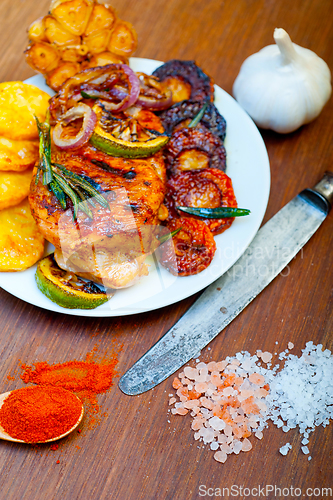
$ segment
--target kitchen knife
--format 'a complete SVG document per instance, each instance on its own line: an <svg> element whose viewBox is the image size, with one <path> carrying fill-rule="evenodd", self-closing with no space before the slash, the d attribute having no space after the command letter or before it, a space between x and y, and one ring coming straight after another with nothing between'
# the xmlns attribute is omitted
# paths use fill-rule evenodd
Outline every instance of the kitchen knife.
<svg viewBox="0 0 333 500"><path fill-rule="evenodd" d="M285 267L315 232L327 216L333 201L333 173L327 171L321 181L312 189L305 189L284 207L260 229L243 255L223 276L209 286L175 325L142 357L123 375L119 382L120 389L127 395L138 395L154 387L172 374L196 355L230 323Z"/></svg>

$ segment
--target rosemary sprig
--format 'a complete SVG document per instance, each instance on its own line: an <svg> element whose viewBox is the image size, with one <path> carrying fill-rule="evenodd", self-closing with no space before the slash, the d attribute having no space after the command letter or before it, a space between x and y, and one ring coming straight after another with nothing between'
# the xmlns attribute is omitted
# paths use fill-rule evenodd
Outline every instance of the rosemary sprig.
<svg viewBox="0 0 333 500"><path fill-rule="evenodd" d="M173 231L161 236L162 237L157 237L158 240L161 245L177 234L182 228L182 227L179 228Z"/></svg>
<svg viewBox="0 0 333 500"><path fill-rule="evenodd" d="M188 128L194 128L201 120L202 119L207 108L209 103L209 101L206 101L202 108L200 110L197 114L191 121L188 126Z"/></svg>
<svg viewBox="0 0 333 500"><path fill-rule="evenodd" d="M42 183L47 186L54 193L64 211L67 207L66 196L73 202L73 219L77 219L78 210L81 209L88 217L93 218L93 214L88 205L88 202L92 207L96 207L95 201L105 208L110 208L108 202L96 188L89 182L81 176L67 169L63 165L51 162L51 128L49 122L49 116L42 124L35 115L39 138L39 162L35 182L37 185L42 172Z"/></svg>
<svg viewBox="0 0 333 500"><path fill-rule="evenodd" d="M81 199L82 200L81 203L84 202L84 204L89 204L94 208L96 207L96 203L94 202L92 198L86 198L86 196L83 190L82 190L77 186L75 186L75 189L77 193ZM70 186L73 188L73 185Z"/></svg>
<svg viewBox="0 0 333 500"><path fill-rule="evenodd" d="M80 200L77 195L65 180L59 175L55 173L54 175L57 182L60 188L71 200L73 204L73 210L74 208L73 217L74 221L77 217L77 216Z"/></svg>
<svg viewBox="0 0 333 500"><path fill-rule="evenodd" d="M63 177L67 179L73 181L74 186L77 186L88 193L90 197L94 197L96 201L105 208L109 207L107 200L86 180L81 176L73 172L66 169L63 165L56 163L52 163L55 172L59 171L58 173ZM88 197L85 198L88 199Z"/></svg>
<svg viewBox="0 0 333 500"><path fill-rule="evenodd" d="M64 192L63 191L60 187L58 183L54 180L49 183L49 186L54 194L57 198L60 203L61 207L65 210L67 205L66 201L66 197Z"/></svg>
<svg viewBox="0 0 333 500"><path fill-rule="evenodd" d="M50 124L46 121L41 123L37 117L35 116L39 137L39 163L38 170L35 183L37 184L39 180L41 170L43 174L43 183L44 185L48 184L53 181L53 178L51 164L51 149L50 128Z"/></svg>

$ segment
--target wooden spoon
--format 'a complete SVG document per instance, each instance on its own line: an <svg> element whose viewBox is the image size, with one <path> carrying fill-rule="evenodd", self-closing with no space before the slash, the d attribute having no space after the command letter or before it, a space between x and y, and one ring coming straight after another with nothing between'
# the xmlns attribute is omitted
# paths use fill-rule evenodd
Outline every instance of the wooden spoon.
<svg viewBox="0 0 333 500"><path fill-rule="evenodd" d="M46 443L58 440L66 436L72 432L74 430L75 430L80 423L83 417L84 411L84 409L81 400L79 400L81 404L82 408L81 413L77 421L74 426L73 426L66 432L60 435L45 441L37 442L40 443ZM30 444L25 441L18 439L14 438L7 433L2 427L0 424L0 439L6 440L9 441ZM14 391L9 391L0 395L0 408L1 408L4 402L4 400Z"/></svg>

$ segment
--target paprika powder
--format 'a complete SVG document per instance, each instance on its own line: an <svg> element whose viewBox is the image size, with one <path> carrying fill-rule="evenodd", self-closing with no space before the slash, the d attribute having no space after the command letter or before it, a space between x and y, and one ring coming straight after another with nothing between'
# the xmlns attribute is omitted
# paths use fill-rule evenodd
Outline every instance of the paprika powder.
<svg viewBox="0 0 333 500"><path fill-rule="evenodd" d="M12 391L4 401L0 409L0 424L4 430L12 437L30 443L44 442L61 436L69 431L79 421L83 408L82 403L77 396L66 390L60 387L49 386L41 385L43 386L26 387Z"/></svg>
<svg viewBox="0 0 333 500"><path fill-rule="evenodd" d="M118 374L115 369L118 360L115 353L109 360L99 363L92 361L92 354L87 354L87 361L68 361L63 363L51 364L44 362L37 362L33 366L22 365L23 372L20 378L26 383L33 383L39 385L45 385L63 388L76 394L85 404L85 411L89 418L88 425L92 428L97 422L96 417L100 409L97 400L97 394L105 393L113 384L113 377Z"/></svg>

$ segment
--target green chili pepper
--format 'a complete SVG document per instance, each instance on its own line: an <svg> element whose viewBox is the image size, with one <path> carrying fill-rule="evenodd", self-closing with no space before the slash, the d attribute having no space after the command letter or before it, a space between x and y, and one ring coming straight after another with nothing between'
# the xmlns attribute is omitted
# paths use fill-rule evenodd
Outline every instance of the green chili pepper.
<svg viewBox="0 0 333 500"><path fill-rule="evenodd" d="M218 219L232 217L236 217L245 216L250 214L250 210L247 209L228 207L207 208L201 207L184 207L176 206L177 210L179 210L188 214L210 219Z"/></svg>

